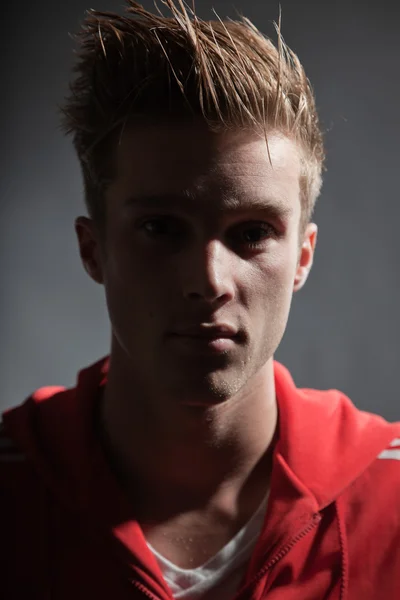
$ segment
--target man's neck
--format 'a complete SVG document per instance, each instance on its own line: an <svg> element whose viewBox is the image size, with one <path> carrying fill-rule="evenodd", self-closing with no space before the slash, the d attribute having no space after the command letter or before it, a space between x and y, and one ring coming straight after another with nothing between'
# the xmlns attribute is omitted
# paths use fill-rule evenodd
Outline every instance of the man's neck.
<svg viewBox="0 0 400 600"><path fill-rule="evenodd" d="M249 506L255 508L268 488L271 465L271 445L277 425L277 411L272 362L264 366L250 382L251 393L243 389L234 397L216 406L177 406L161 414L155 414L155 405L147 401L146 395L132 382L122 381L113 370L112 360L109 375L101 405L100 424L103 447L111 467L145 520L163 520L184 512L218 510L234 515L241 505L245 513Z"/></svg>

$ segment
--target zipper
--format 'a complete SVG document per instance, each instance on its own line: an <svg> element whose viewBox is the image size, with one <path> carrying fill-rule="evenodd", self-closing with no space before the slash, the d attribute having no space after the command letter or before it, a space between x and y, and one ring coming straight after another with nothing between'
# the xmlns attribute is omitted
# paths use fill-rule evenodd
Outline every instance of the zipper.
<svg viewBox="0 0 400 600"><path fill-rule="evenodd" d="M130 582L146 596L150 599L153 600L161 600L160 598L152 593L141 583L134 580Z"/></svg>
<svg viewBox="0 0 400 600"><path fill-rule="evenodd" d="M241 594L264 576L267 571L284 557L293 547L297 543L315 528L321 520L321 515L317 513L313 515L313 520L302 530L285 545L281 549L257 574L250 582L235 595L233 600L240 600ZM144 585L132 579L132 584L151 600L162 600L150 592Z"/></svg>
<svg viewBox="0 0 400 600"><path fill-rule="evenodd" d="M250 587L261 579L267 572L270 569L286 555L297 543L314 529L316 528L322 517L319 512L313 515L313 521L291 539L287 544L283 546L277 554L255 575L253 579L248 582L245 587L238 591L233 600L240 600L240 596Z"/></svg>

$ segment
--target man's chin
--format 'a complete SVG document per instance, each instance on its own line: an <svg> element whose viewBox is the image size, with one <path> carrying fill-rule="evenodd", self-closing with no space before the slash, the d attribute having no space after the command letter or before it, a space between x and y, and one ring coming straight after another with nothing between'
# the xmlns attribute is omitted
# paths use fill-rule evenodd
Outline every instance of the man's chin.
<svg viewBox="0 0 400 600"><path fill-rule="evenodd" d="M179 404L189 406L202 406L206 407L218 405L228 401L237 394L239 390L243 387L244 382L226 372L214 372L195 378L191 378L190 381L181 381L175 389L177 399Z"/></svg>

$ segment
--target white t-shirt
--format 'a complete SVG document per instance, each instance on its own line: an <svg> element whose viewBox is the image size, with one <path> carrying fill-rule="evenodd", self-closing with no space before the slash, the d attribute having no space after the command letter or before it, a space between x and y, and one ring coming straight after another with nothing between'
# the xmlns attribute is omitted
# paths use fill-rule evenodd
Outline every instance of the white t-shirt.
<svg viewBox="0 0 400 600"><path fill-rule="evenodd" d="M165 580L170 588L175 599L184 600L230 600L237 591L246 569L262 527L268 501L268 493L257 510L245 526L215 555L200 567L193 569L183 569L175 565L161 555L147 542L148 546L154 554Z"/></svg>

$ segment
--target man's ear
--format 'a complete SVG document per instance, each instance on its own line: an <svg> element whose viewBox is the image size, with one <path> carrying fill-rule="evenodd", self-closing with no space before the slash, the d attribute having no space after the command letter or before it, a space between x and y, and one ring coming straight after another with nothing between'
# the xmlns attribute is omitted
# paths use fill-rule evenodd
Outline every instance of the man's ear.
<svg viewBox="0 0 400 600"><path fill-rule="evenodd" d="M75 221L75 230L77 235L80 255L85 270L89 275L93 281L100 284L104 283L100 248L99 231L92 219L80 215Z"/></svg>
<svg viewBox="0 0 400 600"><path fill-rule="evenodd" d="M297 268L296 270L294 282L294 292L299 291L304 285L307 279L312 266L316 243L317 238L318 228L316 224L310 223L307 227L300 250Z"/></svg>

